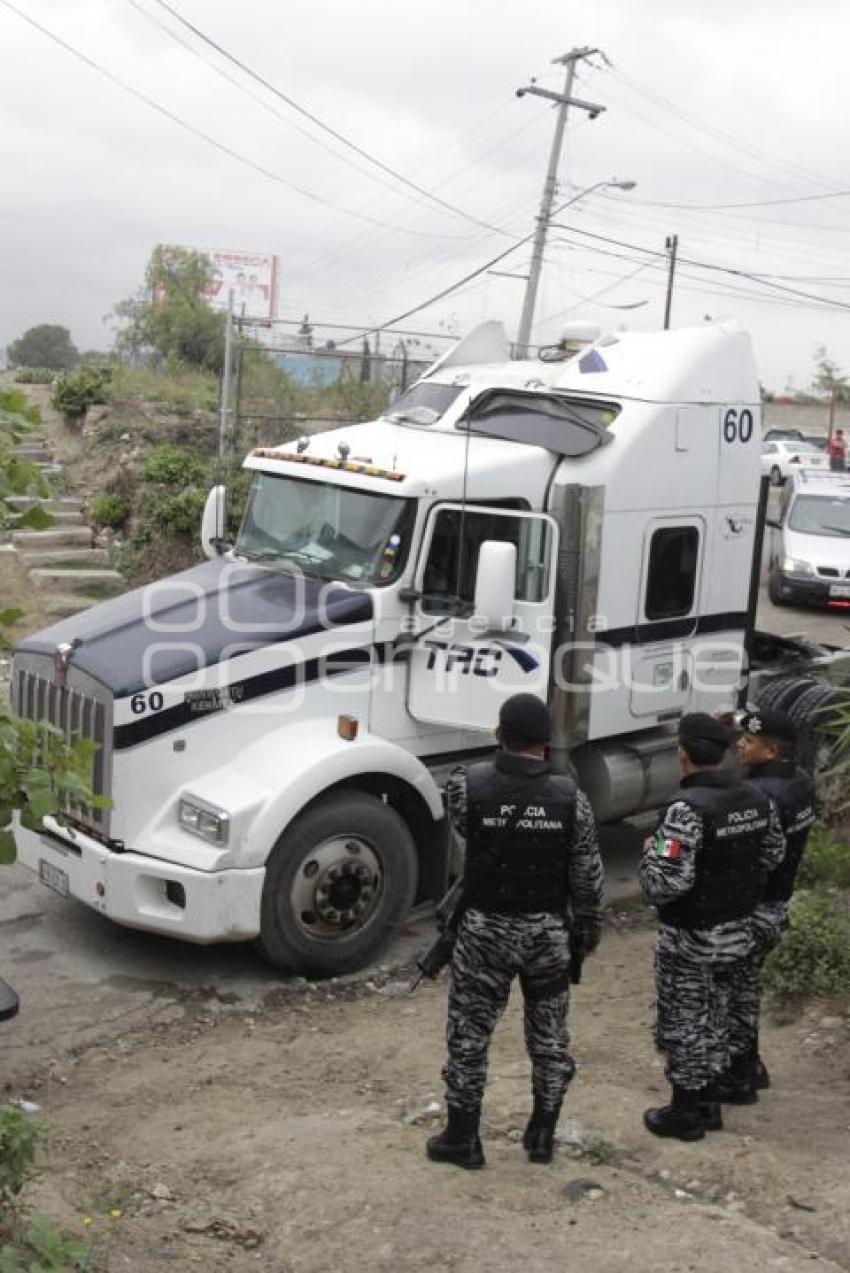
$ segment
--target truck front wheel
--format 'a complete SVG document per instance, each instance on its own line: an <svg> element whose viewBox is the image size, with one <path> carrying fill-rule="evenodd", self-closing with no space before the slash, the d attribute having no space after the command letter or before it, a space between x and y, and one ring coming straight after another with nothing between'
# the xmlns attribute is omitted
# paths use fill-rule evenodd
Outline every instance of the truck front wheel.
<svg viewBox="0 0 850 1273"><path fill-rule="evenodd" d="M414 899L417 874L416 848L408 826L394 810L377 798L360 792L341 792L315 804L293 822L281 836L268 858L261 905L261 927L257 947L265 959L278 968L307 975L329 976L347 973L363 965L386 943L403 920Z"/></svg>

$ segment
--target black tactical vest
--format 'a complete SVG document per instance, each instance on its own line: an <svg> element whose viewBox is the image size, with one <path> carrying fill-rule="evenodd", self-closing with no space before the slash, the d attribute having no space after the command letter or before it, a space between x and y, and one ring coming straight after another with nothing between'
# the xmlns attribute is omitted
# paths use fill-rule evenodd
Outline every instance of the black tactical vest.
<svg viewBox="0 0 850 1273"><path fill-rule="evenodd" d="M534 912L565 913L568 897L567 859L575 838L576 786L568 777L550 773L548 762L501 751L495 760L480 763L467 768L467 853L464 894L468 905L483 910L514 914Z"/></svg>
<svg viewBox="0 0 850 1273"><path fill-rule="evenodd" d="M764 895L764 901L774 902L790 900L810 829L816 820L815 787L809 775L790 760L777 760L755 767L748 773L748 781L770 796L777 805L786 839L786 852L783 861L767 878Z"/></svg>
<svg viewBox="0 0 850 1273"><path fill-rule="evenodd" d="M702 844L696 855L696 880L688 895L661 906L660 917L663 923L687 928L705 928L749 916L762 898L765 875L761 862L761 844L769 826L770 808L767 795L725 771L702 770L687 777L670 801L682 801L698 812L703 824Z"/></svg>

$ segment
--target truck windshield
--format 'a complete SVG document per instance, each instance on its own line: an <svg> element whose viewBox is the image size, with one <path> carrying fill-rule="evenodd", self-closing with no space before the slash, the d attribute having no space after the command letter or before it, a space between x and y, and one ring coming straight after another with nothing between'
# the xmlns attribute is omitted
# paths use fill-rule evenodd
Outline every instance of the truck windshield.
<svg viewBox="0 0 850 1273"><path fill-rule="evenodd" d="M420 425L430 425L438 420L463 390L464 386L443 384L427 381L416 384L400 396L390 408L383 413L383 417L399 423L407 422Z"/></svg>
<svg viewBox="0 0 850 1273"><path fill-rule="evenodd" d="M259 473L255 474L235 549L237 554L252 560L288 562L318 577L382 584L390 583L399 574L407 554L415 513L415 501L316 481Z"/></svg>
<svg viewBox="0 0 850 1273"><path fill-rule="evenodd" d="M827 496L807 496L799 497L794 501L789 520L789 528L800 533L825 536L850 536L850 498L831 498Z"/></svg>

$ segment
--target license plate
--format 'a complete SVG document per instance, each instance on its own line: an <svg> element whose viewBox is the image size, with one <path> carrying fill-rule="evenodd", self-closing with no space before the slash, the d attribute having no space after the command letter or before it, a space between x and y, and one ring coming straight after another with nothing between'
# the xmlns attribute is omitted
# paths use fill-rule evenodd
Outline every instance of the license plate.
<svg viewBox="0 0 850 1273"><path fill-rule="evenodd" d="M39 859L39 878L42 883L63 897L69 897L69 877L67 873L46 860Z"/></svg>
<svg viewBox="0 0 850 1273"><path fill-rule="evenodd" d="M850 598L850 585L831 585L829 589L829 594L831 597L842 598Z"/></svg>

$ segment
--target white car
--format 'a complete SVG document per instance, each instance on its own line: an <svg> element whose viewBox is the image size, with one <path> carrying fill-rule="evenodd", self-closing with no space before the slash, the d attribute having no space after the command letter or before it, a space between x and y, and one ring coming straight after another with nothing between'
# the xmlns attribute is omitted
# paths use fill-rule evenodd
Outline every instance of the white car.
<svg viewBox="0 0 850 1273"><path fill-rule="evenodd" d="M826 472L823 476L802 471L789 482L782 494L778 515L766 521L772 531L769 544L768 590L771 601L778 605L807 602L844 610L850 609L850 475Z"/></svg>
<svg viewBox="0 0 850 1273"><path fill-rule="evenodd" d="M779 439L763 442L761 458L762 473L770 476L772 485L779 486L795 473L803 469L820 469L828 472L828 460L826 454L811 443L786 439Z"/></svg>

